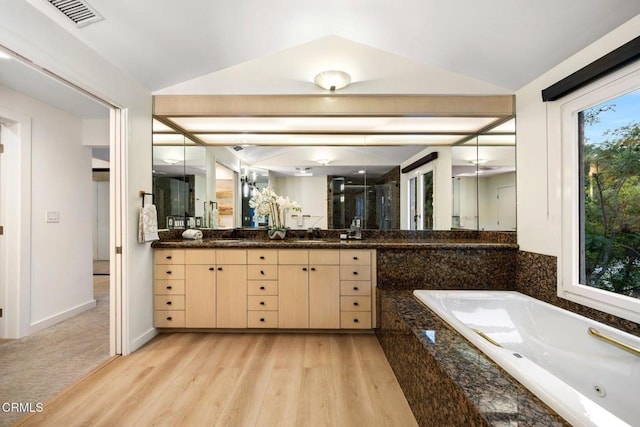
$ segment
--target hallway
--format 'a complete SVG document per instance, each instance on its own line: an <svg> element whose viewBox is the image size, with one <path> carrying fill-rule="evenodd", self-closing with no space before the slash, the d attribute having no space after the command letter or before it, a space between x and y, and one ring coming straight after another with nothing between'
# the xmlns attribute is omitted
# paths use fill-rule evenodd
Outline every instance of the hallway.
<svg viewBox="0 0 640 427"><path fill-rule="evenodd" d="M109 358L109 275L93 275L94 293L97 303L96 307L44 330L16 340L8 340L0 343L0 364L2 371L0 378L0 389L1 403L10 402L31 403L34 408L36 403L43 403L93 370ZM19 413L6 413L3 409L0 413L0 427L10 426L25 414Z"/></svg>

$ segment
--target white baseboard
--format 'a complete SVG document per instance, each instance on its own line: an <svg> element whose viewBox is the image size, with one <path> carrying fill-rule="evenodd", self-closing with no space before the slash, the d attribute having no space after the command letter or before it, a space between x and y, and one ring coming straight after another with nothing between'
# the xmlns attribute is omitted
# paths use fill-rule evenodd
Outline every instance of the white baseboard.
<svg viewBox="0 0 640 427"><path fill-rule="evenodd" d="M69 309L47 318L30 324L29 329L29 334L45 329L58 323L62 321L70 318L95 307L97 303L95 299L86 302L75 307Z"/></svg>
<svg viewBox="0 0 640 427"><path fill-rule="evenodd" d="M129 354L135 351L141 347L153 338L158 334L158 330L156 328L152 328L147 331L135 339L130 342L129 347Z"/></svg>

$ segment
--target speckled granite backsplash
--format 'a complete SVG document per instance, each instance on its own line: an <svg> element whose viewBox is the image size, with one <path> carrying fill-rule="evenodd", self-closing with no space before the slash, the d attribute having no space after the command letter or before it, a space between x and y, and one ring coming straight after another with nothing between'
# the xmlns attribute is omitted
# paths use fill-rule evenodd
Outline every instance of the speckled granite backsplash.
<svg viewBox="0 0 640 427"><path fill-rule="evenodd" d="M640 324L572 302L557 296L557 258L553 256L543 255L530 252L517 251L516 290L520 292L570 311L635 335L640 337Z"/></svg>

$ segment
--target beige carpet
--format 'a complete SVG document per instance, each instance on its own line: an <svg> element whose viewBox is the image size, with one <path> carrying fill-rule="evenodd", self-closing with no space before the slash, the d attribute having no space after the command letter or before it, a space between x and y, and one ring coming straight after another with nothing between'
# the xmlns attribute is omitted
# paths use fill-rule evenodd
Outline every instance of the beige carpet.
<svg viewBox="0 0 640 427"><path fill-rule="evenodd" d="M49 400L64 388L75 382L93 370L109 358L109 276L94 276L94 294L97 301L96 307L44 330L23 338L0 344L0 405L6 402L37 403ZM9 426L13 424L25 414L12 412L5 413L0 406L0 426Z"/></svg>

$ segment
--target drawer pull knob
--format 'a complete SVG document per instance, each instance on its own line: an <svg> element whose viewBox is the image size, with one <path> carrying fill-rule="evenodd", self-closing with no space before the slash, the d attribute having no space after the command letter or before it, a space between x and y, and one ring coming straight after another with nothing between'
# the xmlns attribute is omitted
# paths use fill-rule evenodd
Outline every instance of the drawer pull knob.
<svg viewBox="0 0 640 427"><path fill-rule="evenodd" d="M214 271L214 267L210 267L209 270L210 271Z"/></svg>
<svg viewBox="0 0 640 427"><path fill-rule="evenodd" d="M358 291L360 289L356 286L354 286L353 289L354 291Z"/></svg>
<svg viewBox="0 0 640 427"><path fill-rule="evenodd" d="M170 316L166 318L166 320L171 321L172 319L172 317Z"/></svg>
<svg viewBox="0 0 640 427"><path fill-rule="evenodd" d="M217 269L218 271L222 271L224 269L222 267L218 267Z"/></svg>
<svg viewBox="0 0 640 427"><path fill-rule="evenodd" d="M168 285L170 286L166 286L167 291L168 290L171 290L172 288L172 286Z"/></svg>
<svg viewBox="0 0 640 427"><path fill-rule="evenodd" d="M353 260L358 260L358 258L359 257L355 256L354 255Z"/></svg>
<svg viewBox="0 0 640 427"><path fill-rule="evenodd" d="M171 260L172 258L172 256L170 255L165 257L167 258L165 259Z"/></svg>
<svg viewBox="0 0 640 427"><path fill-rule="evenodd" d="M359 272L355 271L354 270L353 275L358 275L358 273Z"/></svg>
<svg viewBox="0 0 640 427"><path fill-rule="evenodd" d="M308 269L305 267L302 268L303 271L307 271Z"/></svg>
<svg viewBox="0 0 640 427"><path fill-rule="evenodd" d="M260 318L259 321L261 322L265 322L265 318Z"/></svg>
<svg viewBox="0 0 640 427"><path fill-rule="evenodd" d="M170 274L168 275L172 274L172 271L167 271L166 274Z"/></svg>
<svg viewBox="0 0 640 427"><path fill-rule="evenodd" d="M266 273L262 270L260 270L260 274L263 275Z"/></svg>
<svg viewBox="0 0 640 427"><path fill-rule="evenodd" d="M261 290L265 290L265 286L260 286L259 290L260 289Z"/></svg>
<svg viewBox="0 0 640 427"><path fill-rule="evenodd" d="M311 267L311 271L316 271L316 268L315 267Z"/></svg>
<svg viewBox="0 0 640 427"><path fill-rule="evenodd" d="M265 304L265 302L264 301L260 301L260 305L264 306Z"/></svg>
<svg viewBox="0 0 640 427"><path fill-rule="evenodd" d="M354 323L358 323L360 321L356 318L354 318L353 321Z"/></svg>
<svg viewBox="0 0 640 427"><path fill-rule="evenodd" d="M353 302L354 307L355 306L358 306L360 304L357 302Z"/></svg>
<svg viewBox="0 0 640 427"><path fill-rule="evenodd" d="M258 257L262 260L263 260L266 258L263 256Z"/></svg>
<svg viewBox="0 0 640 427"><path fill-rule="evenodd" d="M172 305L172 302L171 301L167 301L166 304L167 305Z"/></svg>

